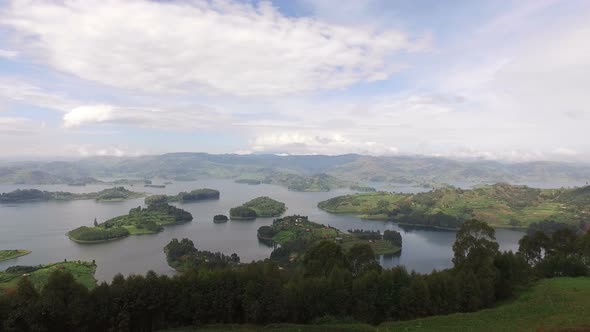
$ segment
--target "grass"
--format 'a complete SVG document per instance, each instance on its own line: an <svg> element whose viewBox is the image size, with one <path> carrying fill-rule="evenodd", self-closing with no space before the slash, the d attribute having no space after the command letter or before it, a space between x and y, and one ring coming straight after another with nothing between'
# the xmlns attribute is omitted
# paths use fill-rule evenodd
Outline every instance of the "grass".
<svg viewBox="0 0 590 332"><path fill-rule="evenodd" d="M63 262L44 265L39 266L35 271L28 273L28 278L37 289L40 290L47 284L48 278L51 273L56 270L63 270L69 272L74 276L75 280L90 289L94 288L96 285L96 280L94 276L96 265L90 262L78 261L72 262ZM12 274L5 272L0 272L0 291L8 291L17 287L18 282L24 275L20 273L16 274Z"/></svg>
<svg viewBox="0 0 590 332"><path fill-rule="evenodd" d="M522 293L517 299L494 308L482 310L474 313L466 313L438 316L408 321L396 322L387 322L377 326L356 323L346 324L305 325L291 324L275 324L266 326L240 325L213 325L200 328L187 328L167 331L185 332L202 331L216 332L221 331L247 331L292 332L306 331L327 332L338 331L361 332L369 331L376 332L446 332L496 332L500 331L525 332L590 331L590 278L585 278L559 278L542 280L530 289Z"/></svg>
<svg viewBox="0 0 590 332"><path fill-rule="evenodd" d="M3 261L17 258L18 257L30 254L32 252L29 250L0 250L0 261Z"/></svg>

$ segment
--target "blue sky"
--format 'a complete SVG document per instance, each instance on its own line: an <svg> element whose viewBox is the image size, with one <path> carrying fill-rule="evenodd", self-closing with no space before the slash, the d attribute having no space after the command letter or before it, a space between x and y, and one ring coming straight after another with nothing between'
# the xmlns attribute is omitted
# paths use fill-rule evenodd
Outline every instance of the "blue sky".
<svg viewBox="0 0 590 332"><path fill-rule="evenodd" d="M482 158L512 161L541 160L590 161L590 146L586 133L590 124L590 4L586 1L537 0L533 1L390 1L383 0L205 1L86 1L6 1L0 4L0 155L14 158L105 155L133 155L172 152L328 154L357 153L376 155L418 154L464 158Z"/></svg>

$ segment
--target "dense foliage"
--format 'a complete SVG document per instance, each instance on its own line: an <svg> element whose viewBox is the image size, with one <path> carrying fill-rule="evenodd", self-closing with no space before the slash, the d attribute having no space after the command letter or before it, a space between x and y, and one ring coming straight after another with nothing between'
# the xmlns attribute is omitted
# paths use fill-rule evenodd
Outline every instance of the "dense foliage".
<svg viewBox="0 0 590 332"><path fill-rule="evenodd" d="M268 197L264 196L262 197L258 197L249 201L238 207L230 209L230 217L238 219L252 219L258 217L276 217L281 215L286 211L286 207L285 203L277 201Z"/></svg>
<svg viewBox="0 0 590 332"><path fill-rule="evenodd" d="M238 206L240 207L231 208L229 212L230 212L230 217L233 219L253 219L257 217L256 211L253 209L246 207L242 206Z"/></svg>
<svg viewBox="0 0 590 332"><path fill-rule="evenodd" d="M218 268L223 268L240 262L239 256L235 253L229 256L227 256L218 252L215 253L196 249L192 241L186 238L179 241L175 238L163 248L164 250L168 264L177 270L182 271L201 267Z"/></svg>
<svg viewBox="0 0 590 332"><path fill-rule="evenodd" d="M146 197L145 202L146 205L155 205L167 203L172 202L193 202L197 201L215 199L219 199L221 193L217 190L206 188L196 189L189 192L181 192L176 195L172 196L164 195L154 195Z"/></svg>
<svg viewBox="0 0 590 332"><path fill-rule="evenodd" d="M74 241L87 242L106 241L119 238L125 237L130 234L128 230L122 227L114 227L108 228L92 227L82 226L68 232L68 236Z"/></svg>
<svg viewBox="0 0 590 332"><path fill-rule="evenodd" d="M228 217L225 215L216 215L213 217L213 221L217 223L227 222L228 221Z"/></svg>
<svg viewBox="0 0 590 332"><path fill-rule="evenodd" d="M535 256L538 246L521 243L520 253L500 253L494 238L494 230L484 223L475 220L462 223L454 247L454 268L427 274L409 273L402 267L384 270L377 265L370 247L364 244L347 251L332 241L321 241L308 248L298 269L282 270L272 261L225 265L214 267L197 264L197 268L173 277L159 276L150 271L146 276L116 276L110 284L104 283L91 290L81 286L67 273L56 271L50 276L46 286L39 293L24 277L14 292L0 299L0 331L48 330L53 331L150 331L165 328L212 323L245 323L262 324L276 322L309 323L327 316L373 323L479 310L511 297L516 289L527 285L532 275L544 276L588 274L590 233L553 235L542 240L541 250L549 254L540 258ZM173 261L199 252L190 240L171 241L166 250ZM584 264L586 271L578 270L578 264ZM546 264L541 270L539 264Z"/></svg>

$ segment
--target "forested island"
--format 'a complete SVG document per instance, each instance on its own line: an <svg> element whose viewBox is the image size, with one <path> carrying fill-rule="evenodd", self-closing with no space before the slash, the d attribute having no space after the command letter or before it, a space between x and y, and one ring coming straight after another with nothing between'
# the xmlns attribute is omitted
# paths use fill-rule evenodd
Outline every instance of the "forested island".
<svg viewBox="0 0 590 332"><path fill-rule="evenodd" d="M201 189L196 189L189 192L181 192L176 195L153 195L145 198L145 203L148 205L155 203L162 203L177 202L186 203L199 201L206 200L212 200L219 199L221 193L217 190L206 188Z"/></svg>
<svg viewBox="0 0 590 332"><path fill-rule="evenodd" d="M225 215L215 215L213 218L214 223L223 223L228 221L230 219Z"/></svg>
<svg viewBox="0 0 590 332"><path fill-rule="evenodd" d="M202 267L213 268L223 268L240 263L240 257L235 253L227 256L218 252L216 253L196 249L192 241L186 238L179 241L175 238L163 248L168 264L176 270L181 272Z"/></svg>
<svg viewBox="0 0 590 332"><path fill-rule="evenodd" d="M401 233L391 230L387 230L383 235L378 231L356 230L351 230L348 232L343 232L333 227L316 223L311 221L305 216L293 215L274 220L272 226L262 226L257 230L257 235L260 240L268 244L281 244L271 253L271 259L283 266L285 266L298 260L300 255L313 245L320 241L331 241L341 246L344 252L348 252L357 245L367 245L371 248L375 255L388 255L397 253L401 251L402 244Z"/></svg>
<svg viewBox="0 0 590 332"><path fill-rule="evenodd" d="M376 192L376 189L373 187L367 186L363 186L355 185L350 187L351 190L362 192Z"/></svg>
<svg viewBox="0 0 590 332"><path fill-rule="evenodd" d="M583 223L590 221L590 186L567 189L537 189L519 185L500 184L486 185L467 190L451 187L447 187L424 193L412 194L391 193L387 192L362 193L337 197L318 203L318 207L330 213L340 213L355 214L367 219L392 220L402 224L423 225L443 228L456 229L464 221L473 218L483 221L494 227L504 227L525 228L534 223L549 221L571 224Z"/></svg>
<svg viewBox="0 0 590 332"><path fill-rule="evenodd" d="M234 181L236 183L252 185L258 185L262 183L262 181L261 180L253 179L238 179Z"/></svg>
<svg viewBox="0 0 590 332"><path fill-rule="evenodd" d="M29 250L0 250L0 262L3 261L13 259L30 254L32 252Z"/></svg>
<svg viewBox="0 0 590 332"><path fill-rule="evenodd" d="M145 196L147 194L130 191L123 187L113 187L115 188L105 189L98 192L86 193L56 192L52 192L35 189L18 189L11 192L0 194L0 203L15 203L41 201L59 201L80 200L93 199L100 202L120 201L124 200L137 198Z"/></svg>
<svg viewBox="0 0 590 332"><path fill-rule="evenodd" d="M254 219L258 217L277 217L284 213L287 209L285 203L277 201L271 198L265 196L261 196L251 200L238 207L230 209L230 219Z"/></svg>
<svg viewBox="0 0 590 332"><path fill-rule="evenodd" d="M90 242L100 242L118 239L131 235L152 234L162 231L164 226L185 223L191 221L193 218L189 212L163 202L150 202L146 208L139 207L131 209L127 215L119 216L108 220L102 223L97 223L95 219L94 227L83 226L68 232L68 237L74 241L83 243Z"/></svg>

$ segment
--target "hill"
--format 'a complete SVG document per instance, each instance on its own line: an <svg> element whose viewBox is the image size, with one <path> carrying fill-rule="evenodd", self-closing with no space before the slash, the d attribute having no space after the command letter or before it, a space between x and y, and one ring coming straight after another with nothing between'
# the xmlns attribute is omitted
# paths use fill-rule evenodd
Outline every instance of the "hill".
<svg viewBox="0 0 590 332"><path fill-rule="evenodd" d="M41 290L47 282L50 273L56 270L63 270L69 272L74 276L75 280L90 289L96 287L96 281L93 277L97 266L92 262L75 261L67 262L63 262L34 266L16 266L10 267L5 271L0 271L0 296L4 290L5 292L15 288L21 278L26 277L30 280L37 290Z"/></svg>
<svg viewBox="0 0 590 332"><path fill-rule="evenodd" d="M484 221L495 227L526 227L532 223L550 220L565 223L574 224L590 221L590 210L586 203L590 198L590 187L567 189L538 189L522 186L501 183L493 185L486 185L467 190L449 187L434 190L426 193L410 194L388 193L389 192L361 193L337 197L318 203L318 207L328 212L356 214L366 218L397 221L401 223L425 225L446 228L455 228L464 220L474 218Z"/></svg>
<svg viewBox="0 0 590 332"><path fill-rule="evenodd" d="M78 200L93 199L100 202L113 201L119 201L142 197L146 194L128 190L123 187L115 187L113 188L105 189L98 192L86 193L56 192L43 191L36 189L18 189L11 192L0 194L0 203L15 203L39 201L59 201Z"/></svg>
<svg viewBox="0 0 590 332"><path fill-rule="evenodd" d="M265 196L261 196L251 200L238 207L230 209L230 217L233 219L252 219L258 217L277 217L284 213L287 209L285 203L277 201L271 198Z"/></svg>
<svg viewBox="0 0 590 332"><path fill-rule="evenodd" d="M558 162L543 162L507 163L477 160L472 161L422 156L404 156L376 157L351 154L336 156L311 155L307 156L249 155L226 154L216 155L200 153L170 153L170 154L134 157L96 157L72 161L48 162L11 162L0 165L0 183L22 183L33 184L56 183L95 183L97 178L152 178L157 177L179 181L207 178L246 179L285 186L292 190L305 191L324 191L368 182L407 183L432 186L443 183L468 183L472 184L501 182L522 183L586 183L590 178L590 169L589 165Z"/></svg>
<svg viewBox="0 0 590 332"><path fill-rule="evenodd" d="M531 289L523 293L515 300L491 309L487 309L472 313L438 316L408 321L388 322L375 327L370 325L357 323L334 322L318 325L274 324L266 326L214 325L196 329L191 328L166 330L180 332L203 331L215 332L222 331L237 331L297 332L301 331L334 332L338 331L359 332L391 332L398 331L443 332L447 331L494 332L498 331L513 332L530 332L543 331L550 332L566 331L575 332L588 331L590 327L590 318L587 314L590 310L590 278L554 278L540 281Z"/></svg>

